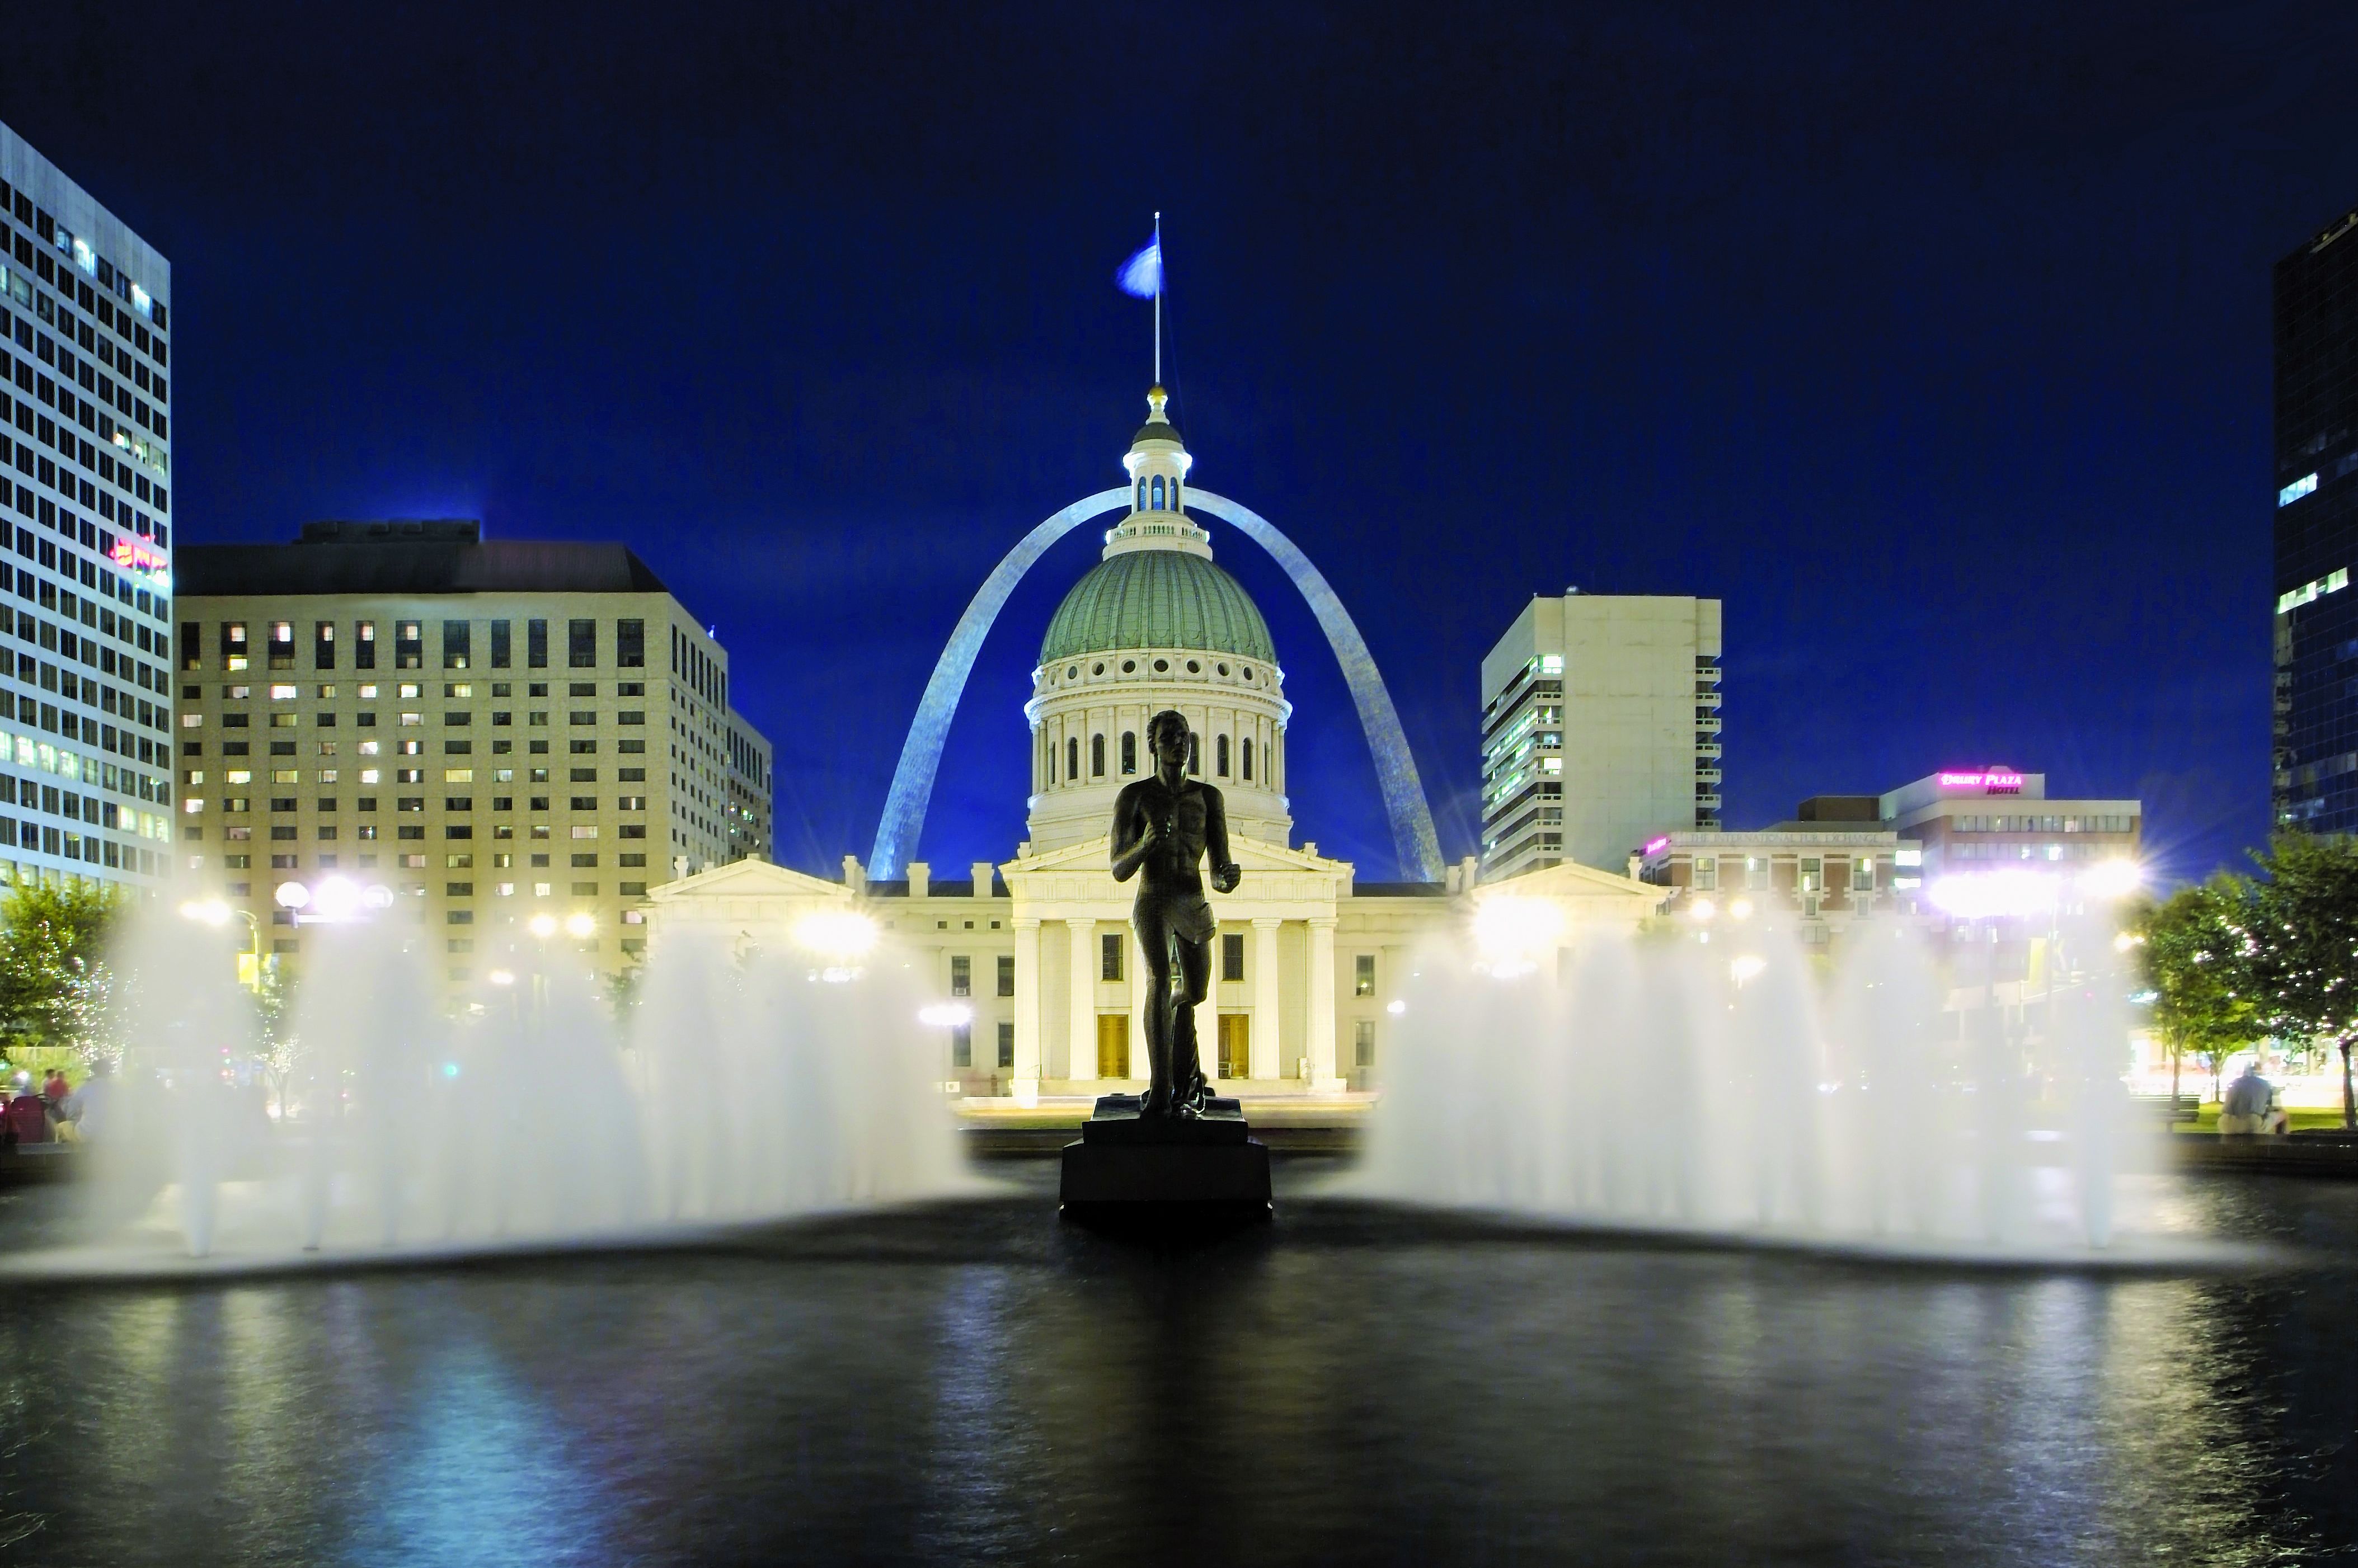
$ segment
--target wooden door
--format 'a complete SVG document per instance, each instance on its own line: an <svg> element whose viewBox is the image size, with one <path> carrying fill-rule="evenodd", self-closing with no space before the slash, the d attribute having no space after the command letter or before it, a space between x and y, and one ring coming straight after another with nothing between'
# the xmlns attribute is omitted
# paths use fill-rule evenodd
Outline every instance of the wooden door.
<svg viewBox="0 0 2358 1568"><path fill-rule="evenodd" d="M1130 1077L1129 1047L1130 1021L1127 1013L1102 1013L1098 1014L1097 1075L1099 1079L1126 1079Z"/></svg>
<svg viewBox="0 0 2358 1568"><path fill-rule="evenodd" d="M1221 1079L1242 1079L1250 1076L1250 1016L1243 1013L1221 1013L1217 1020L1217 1073Z"/></svg>

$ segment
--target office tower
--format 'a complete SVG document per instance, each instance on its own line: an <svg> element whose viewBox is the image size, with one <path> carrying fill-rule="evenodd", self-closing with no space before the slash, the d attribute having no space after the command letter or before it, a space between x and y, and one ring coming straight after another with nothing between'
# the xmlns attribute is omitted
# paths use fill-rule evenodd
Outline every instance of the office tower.
<svg viewBox="0 0 2358 1568"><path fill-rule="evenodd" d="M610 971L644 952L642 901L650 887L766 849L770 825L768 743L730 707L728 653L633 552L622 546L483 539L472 520L308 524L293 545L192 546L182 551L178 630L182 866L200 890L254 913L270 953L298 959L324 886L337 884L330 902L373 901L437 930L453 983L512 970L524 943L549 940L548 923Z"/></svg>
<svg viewBox="0 0 2358 1568"><path fill-rule="evenodd" d="M1567 860L1621 873L1651 839L1671 830L1716 827L1720 805L1720 601L1686 596L1585 595L1575 589L1560 598L1534 597L1482 663L1483 875L1492 880Z"/></svg>
<svg viewBox="0 0 2358 1568"><path fill-rule="evenodd" d="M2353 211L2277 262L2275 276L2275 596L2272 806L2278 825L2324 832L2358 831L2358 595L2346 592L2358 546L2358 211Z"/></svg>
<svg viewBox="0 0 2358 1568"><path fill-rule="evenodd" d="M171 816L168 638L171 590L169 266L158 254L3 124L0 131L0 416L7 428L0 481L0 877L88 878L146 886L168 871Z"/></svg>

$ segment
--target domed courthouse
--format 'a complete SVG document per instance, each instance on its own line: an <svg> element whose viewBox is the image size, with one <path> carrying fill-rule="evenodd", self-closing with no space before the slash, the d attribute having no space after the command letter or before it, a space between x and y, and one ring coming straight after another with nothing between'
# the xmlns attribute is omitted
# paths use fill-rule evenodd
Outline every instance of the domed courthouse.
<svg viewBox="0 0 2358 1568"><path fill-rule="evenodd" d="M1189 513L1191 460L1158 386L1124 462L1130 483L1058 513L1013 551L963 618L918 714L870 865L848 856L838 882L748 860L654 890L654 939L691 926L732 940L785 945L811 914L857 908L925 966L956 1024L944 1026L943 1079L968 1095L1086 1096L1143 1086L1145 975L1128 922L1134 888L1111 879L1108 827L1117 792L1153 768L1144 742L1148 718L1167 708L1185 715L1192 735L1190 771L1223 792L1240 887L1211 901L1218 922L1211 989L1196 1018L1205 1068L1223 1094L1327 1094L1372 1087L1410 950L1462 914L1475 880L1471 861L1414 883L1356 883L1352 865L1292 845L1285 676L1265 620L1244 588L1215 561L1211 534ZM1032 738L1026 837L1005 863L977 862L954 882L915 860L893 877L897 833L914 844L949 718L977 647L1021 571L1063 532L1106 510L1123 514L1105 535L1102 559L1070 589L1045 629L1025 711ZM1313 600L1336 643L1367 719L1371 682L1386 732L1369 741L1407 781L1429 871L1440 871L1414 771L1372 665L1340 605ZM1607 918L1638 919L1659 896L1633 882L1570 865L1549 873L1552 892ZM1276 535L1305 591L1333 597L1313 568ZM1397 777L1385 778L1396 833L1409 845ZM1207 493L1200 499L1240 524L1261 520Z"/></svg>

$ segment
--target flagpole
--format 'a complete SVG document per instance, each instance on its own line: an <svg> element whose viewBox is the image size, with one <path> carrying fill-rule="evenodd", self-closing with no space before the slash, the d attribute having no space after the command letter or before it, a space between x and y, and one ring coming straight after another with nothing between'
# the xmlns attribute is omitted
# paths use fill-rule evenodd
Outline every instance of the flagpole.
<svg viewBox="0 0 2358 1568"><path fill-rule="evenodd" d="M1154 215L1154 245L1156 260L1156 286L1154 302L1154 383L1159 386L1162 382L1160 364L1161 335L1161 302L1163 291L1163 258L1160 247L1160 215L1158 211Z"/></svg>

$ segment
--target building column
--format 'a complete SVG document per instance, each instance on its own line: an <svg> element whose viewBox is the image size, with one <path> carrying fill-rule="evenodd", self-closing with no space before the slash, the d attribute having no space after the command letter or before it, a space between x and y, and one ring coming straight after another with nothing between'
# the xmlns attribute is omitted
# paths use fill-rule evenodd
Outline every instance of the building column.
<svg viewBox="0 0 2358 1568"><path fill-rule="evenodd" d="M1015 995L1014 1000L1014 1056L1011 1093L1021 1105L1036 1105L1041 1076L1040 920L1020 917L1014 921Z"/></svg>
<svg viewBox="0 0 2358 1568"><path fill-rule="evenodd" d="M1071 946L1069 992L1071 1070L1067 1076L1084 1085L1096 1080L1096 982L1095 922L1077 918L1067 921Z"/></svg>
<svg viewBox="0 0 2358 1568"><path fill-rule="evenodd" d="M1335 938L1336 920L1332 916L1310 919L1306 1017L1307 1052L1310 1063L1310 1092L1324 1094L1340 1093L1346 1086L1336 1074L1336 1035Z"/></svg>
<svg viewBox="0 0 2358 1568"><path fill-rule="evenodd" d="M1282 922L1274 918L1257 918L1252 921L1254 939L1251 976L1250 1050L1251 1076L1256 1079L1277 1079L1284 1075L1280 1045L1279 932Z"/></svg>

